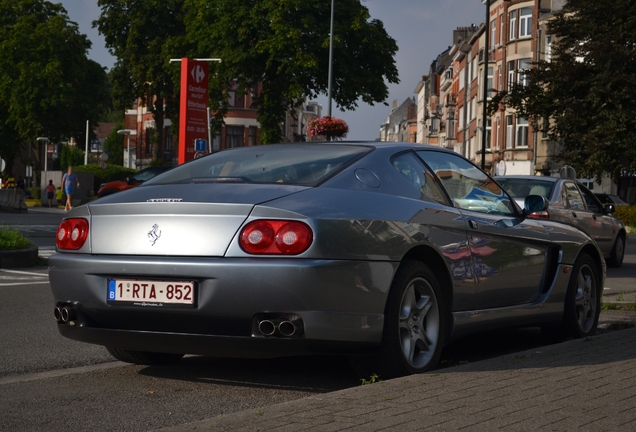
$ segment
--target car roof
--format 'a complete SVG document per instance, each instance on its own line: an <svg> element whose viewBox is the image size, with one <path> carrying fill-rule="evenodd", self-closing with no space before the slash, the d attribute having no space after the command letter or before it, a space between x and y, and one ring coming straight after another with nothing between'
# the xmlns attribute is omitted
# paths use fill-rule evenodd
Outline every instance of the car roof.
<svg viewBox="0 0 636 432"><path fill-rule="evenodd" d="M552 182L556 182L560 180L569 180L558 177L541 176L527 175L500 175L494 177L495 180L500 179L516 179L535 180L548 181Z"/></svg>

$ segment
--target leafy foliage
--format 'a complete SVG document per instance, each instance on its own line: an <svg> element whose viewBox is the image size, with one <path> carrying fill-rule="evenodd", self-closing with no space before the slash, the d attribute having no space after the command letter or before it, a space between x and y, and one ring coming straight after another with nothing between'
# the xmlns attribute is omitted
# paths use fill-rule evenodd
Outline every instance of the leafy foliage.
<svg viewBox="0 0 636 432"><path fill-rule="evenodd" d="M632 205L630 206L617 206L616 209L615 216L617 217L626 225L633 228L636 228L636 205Z"/></svg>
<svg viewBox="0 0 636 432"><path fill-rule="evenodd" d="M0 250L13 250L24 249L29 248L35 246L29 239L25 237L18 231L12 228L6 227L0 227Z"/></svg>
<svg viewBox="0 0 636 432"><path fill-rule="evenodd" d="M134 175L137 171L131 168L127 168L119 165L109 164L107 169L103 169L97 164L89 164L85 165L75 167L75 172L82 172L93 173L94 177L94 191L97 191L102 183L118 180L124 180L128 177Z"/></svg>
<svg viewBox="0 0 636 432"><path fill-rule="evenodd" d="M298 105L305 97L313 98L320 94L326 94L328 88L329 42L331 7L328 1L286 0L216 0L211 8L209 0L184 0L187 12L185 19L187 38L181 45L185 47L192 46L191 56L221 58L223 62L211 64L211 99L220 101L220 109L216 115L219 121L228 108L227 97L232 81L237 80L238 91L246 94L259 86L254 103L259 108L258 119L261 129L260 141L264 143L278 142L281 137L280 126L287 110ZM336 4L336 18L334 26L333 75L332 97L341 110L356 108L359 100L371 104L384 101L388 95L387 80L390 84L399 82L394 56L398 49L395 40L390 37L379 20L370 20L368 9L358 0L339 0Z"/></svg>
<svg viewBox="0 0 636 432"><path fill-rule="evenodd" d="M118 130L124 129L124 124L123 120L119 120L104 141L104 151L109 155L108 164L111 165L123 165L123 161L124 147L128 138L124 135L117 134Z"/></svg>
<svg viewBox="0 0 636 432"><path fill-rule="evenodd" d="M77 167L84 164L84 151L80 150L77 146L70 146L63 144L60 159L60 168L63 172L67 172L69 166Z"/></svg>
<svg viewBox="0 0 636 432"><path fill-rule="evenodd" d="M70 20L65 9L59 4L54 4L44 0L0 0L0 119L0 151L10 167L23 145L32 145L31 155L38 155L36 136L47 136L53 143L72 136L84 141L87 120L95 124L100 112L107 110L110 105L110 87L105 70L97 63L86 58L90 43L85 35L79 33L78 25ZM44 162L36 160L26 161L42 168Z"/></svg>
<svg viewBox="0 0 636 432"><path fill-rule="evenodd" d="M636 44L633 37L636 32L636 2L629 0L615 0L611 2L599 2L595 0L569 0L562 12L556 15L549 25L549 33L553 38L551 61L540 61L529 73L530 85L523 87L515 87L511 93L498 99L510 106L516 108L520 114L537 119L545 125L551 139L560 144L560 158L566 163L574 167L581 177L595 177L598 181L606 173L616 180L623 173L636 172L636 149L632 132L636 129Z"/></svg>
<svg viewBox="0 0 636 432"><path fill-rule="evenodd" d="M157 143L163 143L164 123L164 116L176 117L178 78L178 67L169 65L170 58L181 58L186 54L173 39L180 36L182 41L186 31L183 22L183 0L99 0L98 4L102 10L101 17L93 23L105 37L106 45L117 60L110 74L116 106L122 111L139 98L154 115L157 133ZM159 160L162 152L161 145L152 145L152 160Z"/></svg>

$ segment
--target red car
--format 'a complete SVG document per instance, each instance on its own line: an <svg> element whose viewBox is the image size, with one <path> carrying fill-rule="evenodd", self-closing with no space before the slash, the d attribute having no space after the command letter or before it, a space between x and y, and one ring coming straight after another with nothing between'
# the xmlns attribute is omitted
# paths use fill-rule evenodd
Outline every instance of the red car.
<svg viewBox="0 0 636 432"><path fill-rule="evenodd" d="M100 198L118 192L133 188L154 177L173 168L169 166L156 166L143 169L125 180L107 182L101 185L97 193L97 197Z"/></svg>

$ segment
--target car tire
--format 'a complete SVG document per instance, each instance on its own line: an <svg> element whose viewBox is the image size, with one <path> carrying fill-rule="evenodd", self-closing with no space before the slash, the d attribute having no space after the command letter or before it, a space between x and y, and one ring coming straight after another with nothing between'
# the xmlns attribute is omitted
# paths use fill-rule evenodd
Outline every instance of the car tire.
<svg viewBox="0 0 636 432"><path fill-rule="evenodd" d="M565 337L572 337L576 338L585 337L594 334L597 328L601 307L601 288L596 263L588 254L582 253L576 261L573 270L569 283L564 306L564 315L562 325L562 332Z"/></svg>
<svg viewBox="0 0 636 432"><path fill-rule="evenodd" d="M625 250L625 238L621 232L617 237L613 247L609 258L607 261L607 265L610 267L617 268L621 266L624 258Z"/></svg>
<svg viewBox="0 0 636 432"><path fill-rule="evenodd" d="M148 352L128 350L110 347L106 347L107 350L112 356L121 361L129 363L145 365L151 365L170 364L178 362L183 356L183 354Z"/></svg>
<svg viewBox="0 0 636 432"><path fill-rule="evenodd" d="M389 378L425 372L437 367L445 340L449 316L442 291L437 278L428 266L418 261L409 260L402 263L396 274L391 287L386 307L384 329L380 358L379 370L381 379Z"/></svg>

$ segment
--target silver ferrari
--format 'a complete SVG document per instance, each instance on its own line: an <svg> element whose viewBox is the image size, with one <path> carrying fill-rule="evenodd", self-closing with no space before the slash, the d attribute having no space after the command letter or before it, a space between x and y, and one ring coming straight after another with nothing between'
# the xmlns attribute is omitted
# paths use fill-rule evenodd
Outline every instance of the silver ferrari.
<svg viewBox="0 0 636 432"><path fill-rule="evenodd" d="M239 357L268 357L307 354L348 354L383 377L423 372L437 366L443 347L454 338L471 332L514 326L538 326L554 334L579 338L596 332L605 277L605 261L594 241L580 229L557 222L526 217L530 213L545 210L549 202L539 195L527 196L522 210L490 177L457 153L419 144L367 142L339 142L266 145L227 150L185 163L134 188L68 211L57 232L57 252L50 259L50 280L54 297L54 315L62 336L104 346L118 360L143 364L176 362L185 354Z"/></svg>

